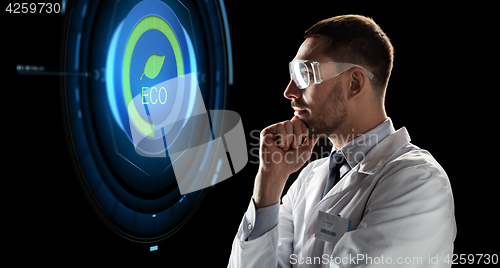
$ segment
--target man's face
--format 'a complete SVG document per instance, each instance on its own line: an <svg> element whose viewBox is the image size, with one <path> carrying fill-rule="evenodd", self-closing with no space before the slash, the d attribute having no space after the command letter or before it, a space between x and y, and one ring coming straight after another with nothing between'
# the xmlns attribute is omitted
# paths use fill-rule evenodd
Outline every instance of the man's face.
<svg viewBox="0 0 500 268"><path fill-rule="evenodd" d="M348 113L347 103L343 88L342 74L332 79L323 82L319 84L310 83L308 87L304 89L299 89L293 81L290 81L284 93L285 97L291 100L291 106L295 109L295 114L306 123L309 129L309 133L317 135L320 134L329 136L338 132L344 125L347 119ZM294 59L295 60L312 60L320 62L332 62L333 59L323 54L323 49L327 41L325 38L313 37L305 40L300 47Z"/></svg>

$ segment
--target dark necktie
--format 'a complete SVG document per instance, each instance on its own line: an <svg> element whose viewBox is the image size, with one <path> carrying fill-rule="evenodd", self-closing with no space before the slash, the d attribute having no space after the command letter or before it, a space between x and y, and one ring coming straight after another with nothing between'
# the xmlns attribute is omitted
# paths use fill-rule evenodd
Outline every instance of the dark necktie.
<svg viewBox="0 0 500 268"><path fill-rule="evenodd" d="M328 175L328 179L323 193L323 197L331 190L338 181L340 181L341 177L350 170L350 168L343 155L337 151L330 155L329 171ZM348 168L344 168L342 173L340 170L342 166L346 166Z"/></svg>

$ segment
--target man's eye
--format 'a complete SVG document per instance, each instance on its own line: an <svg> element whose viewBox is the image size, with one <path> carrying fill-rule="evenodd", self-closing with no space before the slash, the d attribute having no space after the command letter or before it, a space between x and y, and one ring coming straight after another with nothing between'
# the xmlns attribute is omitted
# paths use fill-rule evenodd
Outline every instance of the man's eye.
<svg viewBox="0 0 500 268"><path fill-rule="evenodd" d="M304 71L302 72L301 73L304 78L307 77L310 79L312 79L313 75L313 74L312 72Z"/></svg>

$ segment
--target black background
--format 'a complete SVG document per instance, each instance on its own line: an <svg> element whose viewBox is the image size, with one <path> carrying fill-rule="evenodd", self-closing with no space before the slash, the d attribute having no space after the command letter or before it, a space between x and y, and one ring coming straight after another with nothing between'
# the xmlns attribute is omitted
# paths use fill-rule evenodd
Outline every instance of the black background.
<svg viewBox="0 0 500 268"><path fill-rule="evenodd" d="M441 164L449 176L455 199L455 214L458 232L455 242L455 254L499 253L496 225L497 212L495 167L497 111L495 102L498 86L494 87L498 69L493 67L489 44L495 41L493 31L497 27L486 11L492 7L482 6L478 8L427 4L371 5L325 1L311 1L275 3L256 1L226 1L233 50L234 84L230 88L227 109L236 111L241 115L247 139L249 162L245 168L232 178L211 188L205 201L192 219L174 235L158 243L159 251L149 252L149 244L133 243L111 232L94 213L78 184L66 146L62 122L59 92L60 77L17 75L15 69L17 64L45 66L47 71L59 71L63 16L55 14L8 14L5 10L8 2L2 2L0 9L2 44L7 45L2 54L2 80L7 82L2 91L2 112L7 122L2 126L3 170L2 202L4 235L8 243L8 251L41 262L109 262L113 264L132 261L155 262L169 266L174 263L186 267L226 267L233 239L252 194L253 182L257 169L257 132L270 124L292 118L294 113L283 93L289 81L287 66L303 40L302 33L319 20L341 14L361 14L373 18L390 38L395 49L395 62L386 97L386 110L396 129L406 126L414 144L429 151ZM297 174L290 176L290 182L296 178Z"/></svg>

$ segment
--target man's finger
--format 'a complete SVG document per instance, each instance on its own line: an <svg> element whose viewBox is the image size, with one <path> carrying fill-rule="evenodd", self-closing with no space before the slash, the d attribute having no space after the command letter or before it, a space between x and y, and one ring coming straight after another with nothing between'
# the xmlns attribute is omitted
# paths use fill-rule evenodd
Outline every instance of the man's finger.
<svg viewBox="0 0 500 268"><path fill-rule="evenodd" d="M308 129L307 126L303 120L296 116L294 116L291 121L294 123L294 132L296 139L297 137L296 142L297 144L295 148L297 148L302 144L303 138L303 137L307 137L308 133Z"/></svg>
<svg viewBox="0 0 500 268"><path fill-rule="evenodd" d="M295 149L299 148L301 144L302 140L302 137L306 134L304 133L303 132L302 125L300 121L301 120L294 120L293 123L293 134L294 137L293 146L291 146Z"/></svg>
<svg viewBox="0 0 500 268"><path fill-rule="evenodd" d="M285 128L282 123L278 123L277 125L276 123L276 145L282 148L286 151L285 149L286 145L286 141L287 133Z"/></svg>

